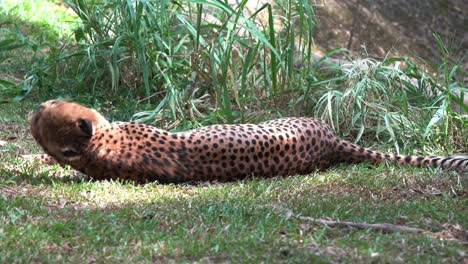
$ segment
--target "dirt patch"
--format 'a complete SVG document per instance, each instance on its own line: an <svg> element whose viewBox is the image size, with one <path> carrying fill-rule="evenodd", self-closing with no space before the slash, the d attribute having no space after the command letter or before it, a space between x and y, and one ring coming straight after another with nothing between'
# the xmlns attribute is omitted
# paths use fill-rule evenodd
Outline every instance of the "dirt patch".
<svg viewBox="0 0 468 264"><path fill-rule="evenodd" d="M9 186L0 184L0 194L1 194L8 198L14 198L19 196L30 197L39 197L37 196L44 197L45 193L49 192L49 188L45 186L41 186L40 188L27 184L15 185Z"/></svg>
<svg viewBox="0 0 468 264"><path fill-rule="evenodd" d="M406 200L404 201L418 199L428 197L448 195L452 197L468 197L468 192L464 189L454 188L455 184L448 181L434 179L431 183L415 183L410 185L404 186L396 186L390 189L390 188L385 189L381 191L380 197L382 200L391 201Z"/></svg>
<svg viewBox="0 0 468 264"><path fill-rule="evenodd" d="M448 195L455 197L468 197L468 192L464 189L455 188L456 183L448 178L434 178L424 182L412 181L410 178L405 180L409 183L394 185L389 183L382 187L357 186L353 184L333 183L329 183L313 187L315 193L320 193L326 196L344 196L352 194L388 202L393 202L413 200L429 197Z"/></svg>
<svg viewBox="0 0 468 264"><path fill-rule="evenodd" d="M467 2L463 0L435 0L431 1L421 0L408 1L402 0L324 0L316 8L319 24L315 36L315 42L326 50L336 47L347 48L354 51L367 53L372 56L384 57L389 53L412 57L420 57L430 62L440 62L440 54L433 33L438 32L452 53L451 58L455 61L466 58L465 52L468 48L468 34L466 25L468 25L468 9L464 8ZM467 69L468 65L465 60L463 68Z"/></svg>
<svg viewBox="0 0 468 264"><path fill-rule="evenodd" d="M28 128L22 125L3 123L5 124L0 124L0 138L5 140L8 141L17 141L21 138L28 134Z"/></svg>
<svg viewBox="0 0 468 264"><path fill-rule="evenodd" d="M459 225L444 224L443 226L444 230L434 233L434 236L445 240L454 240L466 243L468 242L468 230L467 230L463 228Z"/></svg>

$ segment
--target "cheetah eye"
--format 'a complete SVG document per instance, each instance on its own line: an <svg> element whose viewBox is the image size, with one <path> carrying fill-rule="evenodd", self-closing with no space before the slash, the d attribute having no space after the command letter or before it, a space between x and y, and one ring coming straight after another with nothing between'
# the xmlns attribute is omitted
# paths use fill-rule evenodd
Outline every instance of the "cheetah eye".
<svg viewBox="0 0 468 264"><path fill-rule="evenodd" d="M66 150L62 152L63 157L68 158L72 158L80 155L79 154L79 153L72 150Z"/></svg>

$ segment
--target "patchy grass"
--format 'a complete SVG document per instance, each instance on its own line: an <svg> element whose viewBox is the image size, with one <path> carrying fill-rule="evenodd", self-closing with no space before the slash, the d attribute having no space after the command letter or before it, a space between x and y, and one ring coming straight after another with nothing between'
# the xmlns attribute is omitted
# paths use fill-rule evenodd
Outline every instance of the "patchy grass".
<svg viewBox="0 0 468 264"><path fill-rule="evenodd" d="M343 165L322 173L284 178L252 179L222 184L204 183L197 185L163 185L153 184L139 185L110 181L92 182L71 170L58 167L43 167L37 164L27 164L17 158L18 154L40 152L28 134L25 117L31 104L0 105L0 140L4 142L0 149L0 262L89 262L93 261L132 262L152 261L157 262L226 262L299 262L309 261L368 262L466 262L468 199L466 189L467 179L454 173L432 169L391 166ZM302 220L295 216L306 216L333 220L373 223L390 223L425 229L427 233L408 233L330 227ZM276 208L291 210L295 215L286 214Z"/></svg>
<svg viewBox="0 0 468 264"><path fill-rule="evenodd" d="M22 21L25 25L30 24L36 24L50 31L51 32L46 32L51 37L55 39L60 38L65 38L72 34L72 24L77 24L77 15L70 9L60 0L24 0L20 1L12 0L4 0L0 2L0 11L13 21Z"/></svg>
<svg viewBox="0 0 468 264"><path fill-rule="evenodd" d="M216 183L204 183L197 185L139 185L110 181L92 182L69 168L49 167L24 162L17 156L42 152L29 134L25 116L36 104L26 103L0 104L0 262L195 262L392 262L409 263L430 262L439 263L468 261L466 247L468 240L468 210L467 179L452 172L445 172L435 169L345 164L322 173L284 178L252 179L222 184ZM0 3L0 8L5 15L0 22L7 25L0 30L1 40L14 39L13 46L7 45L0 57L0 78L16 82L24 76L34 76L42 86L56 89L52 96L71 94L69 87L78 87L88 74L73 61L65 67L50 67L58 65L56 59L72 31L69 21L77 19L56 1L6 1ZM384 232L367 229L352 229L344 227L329 227L301 219L299 216L345 221L372 223L389 223L424 229L423 233ZM140 109L131 107L139 100L123 95L117 104L110 104L111 98L102 104L90 92L73 95L104 112L110 111L109 117L127 120ZM166 96L181 95L167 98L174 101L191 102L191 108L206 107L205 97L181 91L192 87L186 84L185 66L184 71L173 71L183 82ZM248 89L240 95L239 109L251 109L264 116L271 109L255 108L257 99L244 97L249 95ZM250 80L247 72L236 72L244 87L263 87ZM304 105L310 105L301 101L316 98L307 92L297 100ZM209 59L205 57L197 67L214 62L215 52ZM248 53L243 65L256 65ZM179 59L185 63L186 57L176 57L172 67L179 67ZM192 38L181 38L171 30L170 34L183 42ZM128 80L139 82L143 79L128 75ZM121 63L123 73L130 66L120 61L112 61ZM230 68L227 62L222 65L224 75ZM55 17L56 9L63 11L61 17ZM75 75L66 75L67 69L79 73ZM251 70L251 77L257 81L256 71ZM213 71L213 78L226 77ZM218 114L208 107L204 112ZM219 103L229 102L218 96ZM305 87L313 88L317 80ZM217 83L227 85L223 79Z"/></svg>

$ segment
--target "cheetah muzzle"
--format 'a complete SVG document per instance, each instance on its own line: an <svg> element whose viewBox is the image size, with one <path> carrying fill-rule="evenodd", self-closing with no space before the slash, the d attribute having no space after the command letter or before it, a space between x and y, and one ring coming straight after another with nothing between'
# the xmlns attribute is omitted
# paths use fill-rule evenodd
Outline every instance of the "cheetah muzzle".
<svg viewBox="0 0 468 264"><path fill-rule="evenodd" d="M269 177L279 175L289 175L306 174L316 170L322 170L340 162L358 162L365 161L377 164L386 160L395 161L401 164L439 166L463 171L467 170L468 158L454 157L431 157L385 154L367 149L337 138L330 128L321 120L310 118L285 118L268 121L255 125L251 124L231 125L214 125L177 133L173 133L135 122L117 122L111 123L96 111L76 103L62 100L50 100L40 105L29 117L32 135L48 154L62 165L69 165L95 179L113 179L130 180L142 183L156 181L163 183L215 180L224 181L243 178L249 175Z"/></svg>

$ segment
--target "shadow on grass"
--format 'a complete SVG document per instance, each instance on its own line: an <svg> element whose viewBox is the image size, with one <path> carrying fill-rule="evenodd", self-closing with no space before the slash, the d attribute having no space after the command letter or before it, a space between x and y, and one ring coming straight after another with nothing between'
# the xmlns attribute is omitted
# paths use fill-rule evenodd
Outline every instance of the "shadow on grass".
<svg viewBox="0 0 468 264"><path fill-rule="evenodd" d="M16 208L23 208L30 215L13 224L8 223L9 228L23 228L28 231L17 237L13 231L6 240L17 241L15 250L44 249L44 244L56 243L54 250L41 250L41 256L61 256L65 259L82 258L106 258L136 262L146 259L172 260L176 262L210 260L219 258L242 261L295 262L326 260L342 262L369 261L388 262L396 257L406 260L417 259L421 261L427 260L454 261L460 259L456 252L463 248L463 244L435 239L426 234L415 234L326 227L320 224L309 223L274 210L273 206L277 205L291 210L297 215L346 221L401 224L436 231L446 229L445 224L466 226L464 213L466 197L450 197L443 195L422 195L409 199L394 192L395 199L384 199L381 193L392 192L395 182L381 174L378 169L370 170L354 167L305 176L263 179L257 178L220 184L207 183L203 185L174 184L164 185L155 184L137 185L112 181L62 181L57 177L52 181L55 185L42 196L48 198L32 208L26 204L34 204L35 196L5 203L8 213L15 212L9 204L14 204ZM429 192L433 187L434 177L420 178L419 172L397 171L400 178L399 186L410 191L418 186ZM449 184L440 190L447 195L451 191ZM23 260L27 255L19 256L12 250L7 253ZM455 179L443 178L453 184ZM400 182L405 178L407 183Z"/></svg>
<svg viewBox="0 0 468 264"><path fill-rule="evenodd" d="M26 162L19 159L7 160L0 163L0 182L6 183L24 184L26 183L34 186L41 185L53 185L58 182L65 183L80 183L88 180L86 175L80 173L75 171L70 168L63 169L59 165L49 166L45 167L35 162Z"/></svg>

